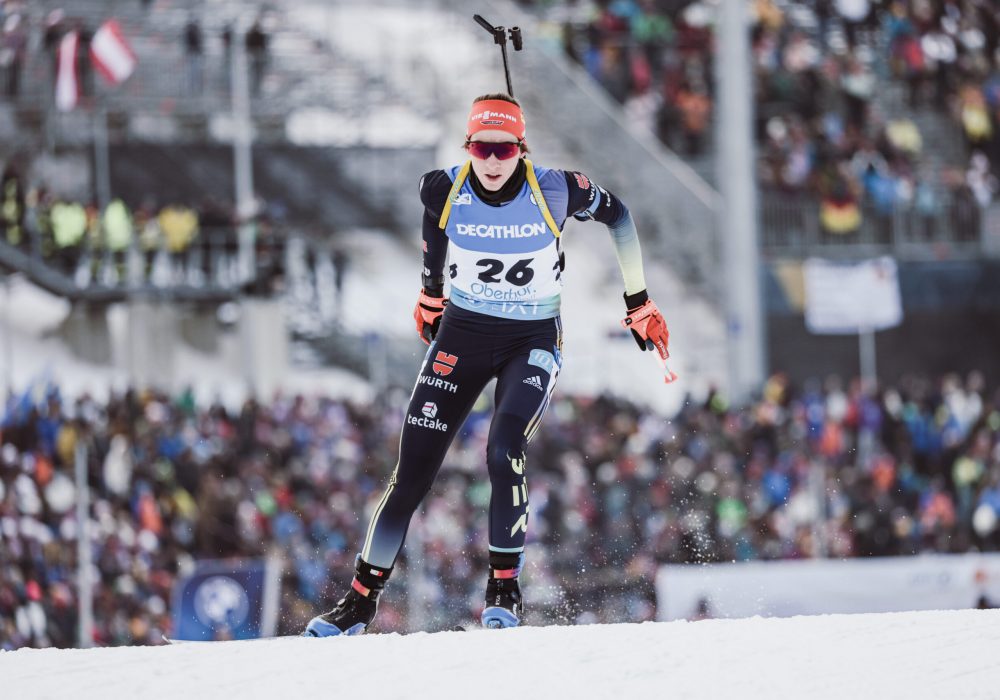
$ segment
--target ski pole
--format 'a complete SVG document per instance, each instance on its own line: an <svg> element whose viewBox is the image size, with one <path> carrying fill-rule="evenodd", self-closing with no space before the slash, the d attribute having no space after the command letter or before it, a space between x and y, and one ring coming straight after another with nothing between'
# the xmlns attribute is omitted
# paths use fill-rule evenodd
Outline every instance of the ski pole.
<svg viewBox="0 0 1000 700"><path fill-rule="evenodd" d="M664 383L670 384L678 379L678 375L670 369L666 359L662 358L658 351L657 352L654 348L653 353L654 358L657 362L663 372Z"/></svg>

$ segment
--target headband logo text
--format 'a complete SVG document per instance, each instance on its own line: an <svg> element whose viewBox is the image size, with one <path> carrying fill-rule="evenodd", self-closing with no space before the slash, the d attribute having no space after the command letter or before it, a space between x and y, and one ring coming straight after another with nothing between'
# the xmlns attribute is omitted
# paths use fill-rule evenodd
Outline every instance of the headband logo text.
<svg viewBox="0 0 1000 700"><path fill-rule="evenodd" d="M489 110L486 110L480 113L470 116L470 121L480 120L484 123L503 123L501 122L487 122L487 120L492 120L496 119L510 121L516 124L519 120L516 116L506 113L497 112Z"/></svg>

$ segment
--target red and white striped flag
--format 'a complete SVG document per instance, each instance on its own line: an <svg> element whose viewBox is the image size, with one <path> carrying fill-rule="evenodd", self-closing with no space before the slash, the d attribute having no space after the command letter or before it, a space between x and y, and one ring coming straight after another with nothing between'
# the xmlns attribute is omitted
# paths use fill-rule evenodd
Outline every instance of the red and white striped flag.
<svg viewBox="0 0 1000 700"><path fill-rule="evenodd" d="M55 89L55 101L57 109L61 111L70 111L75 108L79 97L79 83L78 79L76 61L79 38L78 32L74 30L67 33L60 42L57 53L57 73Z"/></svg>
<svg viewBox="0 0 1000 700"><path fill-rule="evenodd" d="M95 33L91 42L90 55L95 66L108 82L114 85L124 82L135 70L137 63L136 57L131 47L124 37L119 24L114 18L103 23Z"/></svg>

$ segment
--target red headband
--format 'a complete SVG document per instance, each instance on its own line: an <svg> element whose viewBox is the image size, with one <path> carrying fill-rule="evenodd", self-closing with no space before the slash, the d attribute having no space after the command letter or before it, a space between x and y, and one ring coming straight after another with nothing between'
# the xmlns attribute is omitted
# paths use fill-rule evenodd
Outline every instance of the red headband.
<svg viewBox="0 0 1000 700"><path fill-rule="evenodd" d="M493 129L507 132L519 140L523 140L525 135L525 128L523 115L520 107L504 100L484 100L473 103L470 113L467 128L467 138L478 132Z"/></svg>

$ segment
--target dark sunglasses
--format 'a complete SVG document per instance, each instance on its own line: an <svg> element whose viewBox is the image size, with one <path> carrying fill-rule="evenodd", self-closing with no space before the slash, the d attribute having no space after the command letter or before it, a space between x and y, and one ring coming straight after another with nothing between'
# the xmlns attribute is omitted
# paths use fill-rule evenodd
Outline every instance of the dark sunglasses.
<svg viewBox="0 0 1000 700"><path fill-rule="evenodd" d="M494 142L470 141L465 144L468 151L473 157L484 160L494 155L499 160L506 160L517 156L520 152L520 142Z"/></svg>

